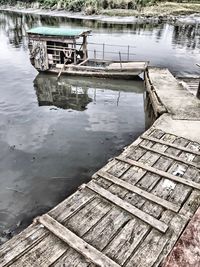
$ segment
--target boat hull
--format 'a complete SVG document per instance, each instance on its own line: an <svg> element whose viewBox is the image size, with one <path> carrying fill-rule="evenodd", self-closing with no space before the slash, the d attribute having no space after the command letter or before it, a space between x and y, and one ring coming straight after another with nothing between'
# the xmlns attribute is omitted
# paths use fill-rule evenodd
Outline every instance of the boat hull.
<svg viewBox="0 0 200 267"><path fill-rule="evenodd" d="M62 65L61 64L56 67L50 68L46 70L42 70L38 69L39 72L53 73L58 75L58 76L62 75L75 76L91 77L104 78L125 79L134 79L137 77L146 70L148 66L148 62L121 62L123 63L115 62L111 62L107 63L103 62L98 62L90 61L88 65Z"/></svg>
<svg viewBox="0 0 200 267"><path fill-rule="evenodd" d="M62 72L61 75L72 76L92 77L101 78L106 78L123 79L133 79L138 78L138 76L144 71L138 71L126 73L127 72L111 72L113 73L107 72L92 72L74 71L66 71L66 70ZM49 70L51 69L44 71L39 70L40 73L46 73L59 74L59 70Z"/></svg>

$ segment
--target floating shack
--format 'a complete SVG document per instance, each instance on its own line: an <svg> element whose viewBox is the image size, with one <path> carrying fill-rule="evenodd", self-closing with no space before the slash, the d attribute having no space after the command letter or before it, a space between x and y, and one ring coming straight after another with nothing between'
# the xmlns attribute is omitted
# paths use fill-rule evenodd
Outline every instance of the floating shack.
<svg viewBox="0 0 200 267"><path fill-rule="evenodd" d="M91 32L91 30L75 29L57 28L39 27L27 31L29 40L30 59L33 66L40 72L48 72L57 73L59 77L61 74L76 75L110 78L132 78L140 74L145 71L148 65L148 62L140 61L122 61L120 51L119 54L119 61L112 61L103 59L101 60L96 58L90 59L88 55L88 44L87 39Z"/></svg>

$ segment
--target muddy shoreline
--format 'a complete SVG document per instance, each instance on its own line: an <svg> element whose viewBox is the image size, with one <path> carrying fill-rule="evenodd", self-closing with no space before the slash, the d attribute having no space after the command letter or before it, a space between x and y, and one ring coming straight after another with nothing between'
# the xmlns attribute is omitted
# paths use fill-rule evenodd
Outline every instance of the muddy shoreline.
<svg viewBox="0 0 200 267"><path fill-rule="evenodd" d="M92 14L94 15L87 15L83 13L85 12L71 12L63 10L41 9L34 8L30 8L7 6L3 5L1 6L0 7L0 11L17 12L15 13L31 14L47 16L54 17L62 17L74 19L97 21L109 23L122 24L147 23L156 23L169 22L174 24L175 23L187 23L191 24L200 23L200 14L199 12L190 14L178 15L168 15L164 14L164 15L160 14L150 15L149 14L145 15L142 13L138 15L128 16L113 16L100 14L98 15Z"/></svg>

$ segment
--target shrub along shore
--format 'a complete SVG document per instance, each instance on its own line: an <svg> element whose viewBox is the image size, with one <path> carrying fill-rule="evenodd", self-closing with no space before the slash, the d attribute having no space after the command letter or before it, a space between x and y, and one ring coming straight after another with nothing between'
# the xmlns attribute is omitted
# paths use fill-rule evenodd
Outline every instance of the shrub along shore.
<svg viewBox="0 0 200 267"><path fill-rule="evenodd" d="M193 0L183 1L185 0L168 1L168 2L160 0L26 0L22 1L12 0L0 0L0 6L3 7L28 8L37 9L58 10L74 12L81 12L87 15L91 15L96 14L112 16L151 16L186 15L196 13L200 13L200 4L199 0Z"/></svg>

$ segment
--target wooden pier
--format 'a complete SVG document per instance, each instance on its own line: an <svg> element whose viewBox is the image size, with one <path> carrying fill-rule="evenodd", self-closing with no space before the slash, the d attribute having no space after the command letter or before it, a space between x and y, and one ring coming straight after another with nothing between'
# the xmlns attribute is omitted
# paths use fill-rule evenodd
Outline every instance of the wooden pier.
<svg viewBox="0 0 200 267"><path fill-rule="evenodd" d="M47 266L66 267L91 267L95 266L108 267L117 267L121 266L130 267L142 267L161 266L200 205L200 133L200 103L193 95L186 106L191 107L186 111L181 108L178 96L186 101L184 90L166 69L150 69L146 76L147 88L155 113L159 118L154 125L129 146L125 149L123 153L113 159L93 176L90 182L82 186L72 195L46 214L35 219L33 223L21 233L0 247L0 266L25 267ZM184 125L188 123L197 129L193 133ZM170 101L170 96L178 99L173 105ZM168 87L164 77L170 82ZM163 94L166 89L170 94ZM182 124L182 129L176 130Z"/></svg>

